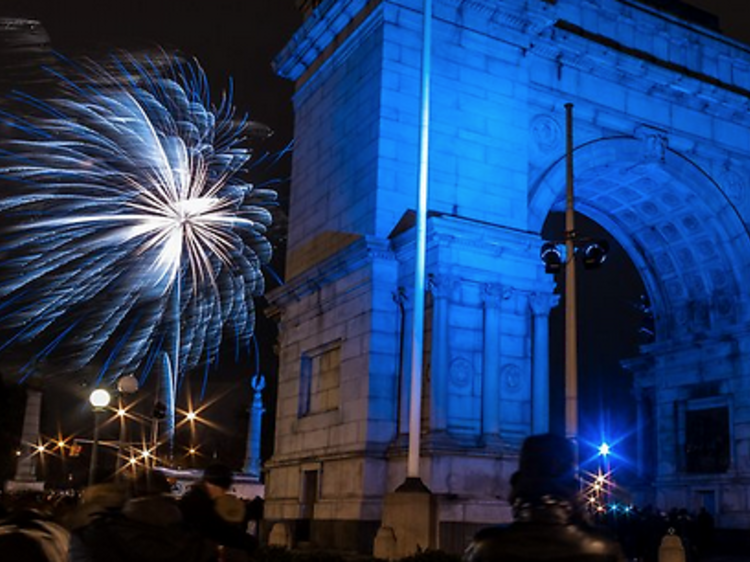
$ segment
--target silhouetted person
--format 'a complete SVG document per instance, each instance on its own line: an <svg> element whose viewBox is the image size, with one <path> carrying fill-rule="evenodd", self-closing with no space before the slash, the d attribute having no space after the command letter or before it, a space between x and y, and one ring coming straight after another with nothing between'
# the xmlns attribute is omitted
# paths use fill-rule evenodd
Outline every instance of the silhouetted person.
<svg viewBox="0 0 750 562"><path fill-rule="evenodd" d="M224 547L222 551L236 550L249 555L257 548L257 539L245 532L240 523L245 517L244 504L235 502L231 498L238 499L227 493L232 486L233 476L231 469L221 464L212 464L205 469L202 479L192 487L182 498L179 504L185 522L189 528L207 538L218 546ZM242 512L234 523L232 517L227 517L227 510L242 504Z"/></svg>
<svg viewBox="0 0 750 562"><path fill-rule="evenodd" d="M506 527L490 527L478 533L464 555L464 562L510 562L533 561L560 562L624 562L625 558L619 545L606 534L589 526L584 520L584 515L578 496L578 484L575 474L575 454L572 444L563 437L551 434L530 436L523 442L518 470L511 478L511 500L515 522Z"/></svg>
<svg viewBox="0 0 750 562"><path fill-rule="evenodd" d="M35 509L21 509L12 512L0 521L0 560L27 562L67 562L68 557L69 533L65 528L53 521L49 515Z"/></svg>
<svg viewBox="0 0 750 562"><path fill-rule="evenodd" d="M175 500L171 497L169 485L161 473L153 472L139 476L133 484L132 497L126 501L120 510L101 512L91 522L74 532L70 550L70 562L213 562L217 555L212 545L197 534L189 532L183 525L182 515Z"/></svg>
<svg viewBox="0 0 750 562"><path fill-rule="evenodd" d="M714 527L714 518L705 507L702 507L695 519L695 541L699 554L704 554L711 549L713 541Z"/></svg>

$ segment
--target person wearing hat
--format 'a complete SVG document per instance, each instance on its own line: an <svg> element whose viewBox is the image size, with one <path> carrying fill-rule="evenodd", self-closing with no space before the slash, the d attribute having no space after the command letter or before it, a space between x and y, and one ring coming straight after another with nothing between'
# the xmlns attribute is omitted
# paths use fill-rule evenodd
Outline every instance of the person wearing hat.
<svg viewBox="0 0 750 562"><path fill-rule="evenodd" d="M484 528L476 535L464 555L464 562L509 562L532 561L561 562L625 562L625 557L618 543L604 533L588 525L578 496L575 455L572 443L562 436L551 434L529 436L522 445L518 471L511 476L511 501L514 520L509 526Z"/></svg>
<svg viewBox="0 0 750 562"><path fill-rule="evenodd" d="M242 501L229 493L233 480L233 474L230 468L221 464L212 464L205 469L201 480L194 485L181 499L179 505L186 525L195 532L200 534L222 548L221 552L227 549L240 551L249 555L257 548L256 538L244 531L236 521L241 517L244 522L245 509Z"/></svg>

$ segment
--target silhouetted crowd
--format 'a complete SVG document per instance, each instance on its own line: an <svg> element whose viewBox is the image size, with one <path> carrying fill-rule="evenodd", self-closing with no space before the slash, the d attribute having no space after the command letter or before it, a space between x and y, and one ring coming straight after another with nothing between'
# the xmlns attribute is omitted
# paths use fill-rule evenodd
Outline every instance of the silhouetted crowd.
<svg viewBox="0 0 750 562"><path fill-rule="evenodd" d="M628 559L635 559L650 562L658 561L658 551L662 540L666 535L673 534L680 538L684 549L687 562L698 561L712 549L714 541L714 518L704 507L697 513L690 513L686 508L673 508L668 511L660 511L649 505L642 509L635 507L626 512L611 511L605 515L595 517L595 522L610 529L620 542Z"/></svg>
<svg viewBox="0 0 750 562"><path fill-rule="evenodd" d="M229 493L232 482L232 471L221 464L207 467L203 477L180 500L174 497L167 479L158 471L145 472L128 481L96 484L80 492L4 495L0 511L0 560L11 562L247 562L258 545L257 539L246 531L251 518L261 518L258 501L248 503Z"/></svg>
<svg viewBox="0 0 750 562"><path fill-rule="evenodd" d="M262 519L262 499L246 502L231 494L232 472L228 467L216 464L205 469L203 477L180 498L175 498L162 472L147 471L125 482L95 484L78 493L6 495L0 508L0 560L11 562L247 562L259 546L256 537L246 531ZM509 525L488 527L477 534L464 555L463 562L511 562L541 560L548 562L624 562L628 560L656 562L665 537L673 544L679 536L687 562L698 562L712 549L714 538L714 519L705 509L693 514L682 508L662 513L651 507L620 510L590 517L581 501L572 444L562 436L546 434L528 437L522 446L518 470L511 478L511 503L515 520Z"/></svg>

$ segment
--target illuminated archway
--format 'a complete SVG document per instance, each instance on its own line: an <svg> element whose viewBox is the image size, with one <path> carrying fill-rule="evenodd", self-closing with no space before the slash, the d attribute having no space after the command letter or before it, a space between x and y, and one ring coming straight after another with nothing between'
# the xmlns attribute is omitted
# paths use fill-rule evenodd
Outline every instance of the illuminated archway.
<svg viewBox="0 0 750 562"><path fill-rule="evenodd" d="M742 289L750 280L750 235L736 208L717 182L687 157L668 148L656 149L647 140L630 137L619 137L594 141L579 147L575 152L575 187L576 209L599 223L620 242L640 273L651 299L655 317L657 342L680 341L740 324L747 319L747 313L740 304L743 300ZM561 210L564 203L564 163L561 158L539 178L531 193L529 215L531 228L540 230L549 211Z"/></svg>

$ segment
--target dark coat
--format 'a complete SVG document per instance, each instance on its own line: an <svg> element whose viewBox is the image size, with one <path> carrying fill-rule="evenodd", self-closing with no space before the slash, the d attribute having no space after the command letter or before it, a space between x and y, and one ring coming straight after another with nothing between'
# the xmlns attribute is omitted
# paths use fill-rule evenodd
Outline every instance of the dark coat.
<svg viewBox="0 0 750 562"><path fill-rule="evenodd" d="M104 514L74 533L70 549L70 558L72 562L208 562L216 559L216 549L201 537L188 531L183 525L180 511L173 499L165 496L150 496L129 501L120 513L114 512Z"/></svg>
<svg viewBox="0 0 750 562"><path fill-rule="evenodd" d="M506 527L493 527L482 530L476 536L464 555L464 562L525 562L534 561L557 562L625 562L625 558L618 544L604 533L576 520L575 513L569 504L562 502L549 502L539 505L529 505L521 506L517 509L515 522Z"/></svg>

